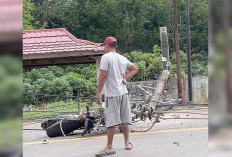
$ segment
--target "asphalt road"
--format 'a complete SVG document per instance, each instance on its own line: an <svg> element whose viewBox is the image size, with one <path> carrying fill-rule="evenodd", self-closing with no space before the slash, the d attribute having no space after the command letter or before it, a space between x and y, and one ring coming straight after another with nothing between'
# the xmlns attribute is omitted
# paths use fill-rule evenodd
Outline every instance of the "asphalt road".
<svg viewBox="0 0 232 157"><path fill-rule="evenodd" d="M130 140L135 147L131 150L124 150L124 141L123 136L118 130L115 136L113 146L116 151L116 155L110 155L113 157L127 157L125 156L134 157L206 157L208 154L208 120L207 109L198 110L192 109L180 110L174 112L185 112L183 113L166 113L163 118L178 118L176 119L161 120L161 122L154 126L153 129L147 132L139 133L134 132L130 133ZM103 149L106 143L106 138L105 134L97 135L88 135L82 138L77 138L78 135L69 136L70 140L64 137L48 138L44 130L23 130L24 138L23 156L26 157L94 157L94 154ZM130 128L139 130L149 127L150 121L133 124ZM40 128L38 124L32 124L28 125L24 125L23 129L34 128ZM47 144L42 144L42 139L46 139L50 142Z"/></svg>

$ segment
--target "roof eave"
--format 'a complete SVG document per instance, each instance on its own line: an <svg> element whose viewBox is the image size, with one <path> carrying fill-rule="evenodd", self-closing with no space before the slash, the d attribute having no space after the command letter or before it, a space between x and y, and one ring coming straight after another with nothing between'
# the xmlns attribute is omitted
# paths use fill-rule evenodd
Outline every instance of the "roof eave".
<svg viewBox="0 0 232 157"><path fill-rule="evenodd" d="M50 58L55 58L70 57L85 56L89 56L102 55L106 53L103 51L93 51L87 50L89 51L71 51L67 52L67 51L56 53L57 52L47 53L41 53L25 54L23 56L23 60L39 59Z"/></svg>

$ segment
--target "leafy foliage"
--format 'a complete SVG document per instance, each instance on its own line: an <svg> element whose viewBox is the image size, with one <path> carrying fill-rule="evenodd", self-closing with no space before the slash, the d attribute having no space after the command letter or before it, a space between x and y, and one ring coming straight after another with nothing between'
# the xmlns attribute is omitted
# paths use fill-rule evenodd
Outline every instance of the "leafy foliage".
<svg viewBox="0 0 232 157"><path fill-rule="evenodd" d="M24 79L23 83L24 87L24 104L27 104L31 102L33 97L30 97L34 94L38 94L59 95L74 95L78 93L82 96L87 96L95 94L97 86L96 70L96 66L94 65L80 65L76 66L61 66L63 67L56 66L52 66L41 68L30 69L24 70Z"/></svg>
<svg viewBox="0 0 232 157"><path fill-rule="evenodd" d="M125 54L126 57L137 66L139 70L137 75L133 78L132 77L131 81L135 81L152 80L157 79L162 71L163 66L162 63L162 56L160 48L158 46L154 46L153 51L153 53L146 53L139 51L133 51L130 53Z"/></svg>
<svg viewBox="0 0 232 157"><path fill-rule="evenodd" d="M46 27L47 27L47 22L43 22L42 24L34 18L33 14L35 10L35 4L30 1L32 0L23 0L23 26L24 30L25 30L42 29Z"/></svg>
<svg viewBox="0 0 232 157"><path fill-rule="evenodd" d="M103 42L106 36L114 36L118 39L120 52L124 53L128 53L132 51L136 51L151 52L153 48L153 45L159 44L159 27L166 26L168 31L170 44L170 52L174 52L174 41L173 14L172 1L168 0L23 0L29 2L33 2L33 5L25 5L24 10L26 10L25 15L26 22L24 22L25 27L23 28L27 29L28 22L32 23L30 19L34 19L34 21L38 21L42 24L45 23L47 28L51 28L64 27L78 38L85 39L96 42ZM193 54L201 54L206 57L208 56L208 0L190 0L190 7L191 28L192 50ZM180 46L181 50L186 51L186 19L185 0L180 0L178 3L180 40Z"/></svg>

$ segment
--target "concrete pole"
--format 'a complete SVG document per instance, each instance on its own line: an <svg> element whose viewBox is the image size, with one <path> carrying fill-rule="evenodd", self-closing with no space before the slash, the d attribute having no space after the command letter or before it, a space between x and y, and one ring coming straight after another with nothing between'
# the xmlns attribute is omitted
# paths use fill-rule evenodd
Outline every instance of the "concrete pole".
<svg viewBox="0 0 232 157"><path fill-rule="evenodd" d="M98 81L98 80L100 73L100 66L101 56L95 56L91 57L94 58L96 62L97 78L97 83Z"/></svg>
<svg viewBox="0 0 232 157"><path fill-rule="evenodd" d="M166 70L170 71L170 63L169 48L168 37L167 32L167 28L165 27L160 27L160 36L161 46L162 56L163 66L164 70Z"/></svg>
<svg viewBox="0 0 232 157"><path fill-rule="evenodd" d="M163 67L164 69L160 76L158 81L156 85L155 85L153 89L155 89L152 94L151 94L139 86L137 87L139 88L145 93L148 95L148 96L144 102L144 104L142 108L138 109L139 108L133 109L132 110L132 114L133 112L136 116L133 118L140 117L143 119L143 116L148 117L151 119L151 115L152 113L156 108L160 101L160 97L162 96L164 90L165 84L166 84L170 74L169 69L170 71L170 66L169 47L168 41L167 28L165 27L160 27L160 37L161 45L162 57Z"/></svg>
<svg viewBox="0 0 232 157"><path fill-rule="evenodd" d="M164 71L161 74L157 84L156 83L155 89L151 96L150 95L148 100L149 108L151 108L155 109L159 102L160 98L162 94L166 83L169 77L170 71L169 73L170 68L170 64L169 49L168 39L167 28L165 27L160 27L160 39L161 43L162 59Z"/></svg>
<svg viewBox="0 0 232 157"><path fill-rule="evenodd" d="M155 89L152 95L153 96L149 96L149 100L148 102L149 108L151 108L155 110L159 102L160 98L162 94L166 83L169 77L170 72L168 70L164 70L161 74L157 84L155 85Z"/></svg>

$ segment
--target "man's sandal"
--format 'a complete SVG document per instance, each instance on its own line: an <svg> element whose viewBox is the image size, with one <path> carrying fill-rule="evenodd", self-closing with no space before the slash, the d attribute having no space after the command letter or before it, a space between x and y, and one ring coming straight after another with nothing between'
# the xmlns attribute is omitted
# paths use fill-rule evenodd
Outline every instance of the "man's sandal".
<svg viewBox="0 0 232 157"><path fill-rule="evenodd" d="M133 147L132 143L129 143L129 146L125 146L126 151L127 150L131 150Z"/></svg>
<svg viewBox="0 0 232 157"><path fill-rule="evenodd" d="M96 154L94 155L97 157L101 157L111 155L116 153L116 151L110 151L108 152L104 150L102 150Z"/></svg>

